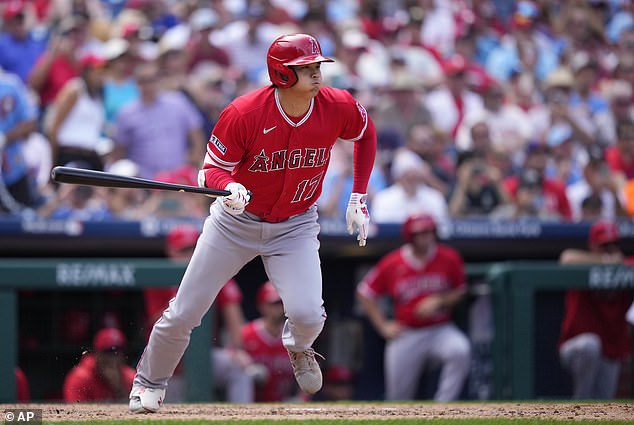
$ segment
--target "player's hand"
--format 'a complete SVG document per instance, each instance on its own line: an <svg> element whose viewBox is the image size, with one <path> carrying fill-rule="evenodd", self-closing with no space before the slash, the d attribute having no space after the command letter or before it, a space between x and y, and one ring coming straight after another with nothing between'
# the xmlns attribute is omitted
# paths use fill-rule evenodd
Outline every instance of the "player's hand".
<svg viewBox="0 0 634 425"><path fill-rule="evenodd" d="M243 213L250 200L250 194L242 184L235 182L231 182L224 189L231 192L231 194L227 196L219 198L225 211L233 215L238 215Z"/></svg>
<svg viewBox="0 0 634 425"><path fill-rule="evenodd" d="M384 323L379 330L379 332L383 338L387 340L391 340L396 338L402 334L404 329L398 322L390 320Z"/></svg>
<svg viewBox="0 0 634 425"><path fill-rule="evenodd" d="M444 309L442 297L437 294L433 294L426 297L416 304L415 311L419 318L424 319L429 318L435 315Z"/></svg>
<svg viewBox="0 0 634 425"><path fill-rule="evenodd" d="M368 233L370 218L366 203L367 199L367 194L353 193L352 192L346 212L346 218L347 230L350 235L354 234L355 230L359 232L357 238L359 242L359 246L365 246Z"/></svg>

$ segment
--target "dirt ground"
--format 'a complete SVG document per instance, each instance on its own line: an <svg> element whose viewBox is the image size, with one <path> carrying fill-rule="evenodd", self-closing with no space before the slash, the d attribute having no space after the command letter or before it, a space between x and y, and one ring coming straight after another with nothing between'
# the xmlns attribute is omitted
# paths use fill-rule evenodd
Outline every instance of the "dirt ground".
<svg viewBox="0 0 634 425"><path fill-rule="evenodd" d="M155 419L357 419L422 418L477 418L498 417L502 418L573 419L617 419L634 421L634 402L584 403L510 403L452 403L448 404L434 403L357 403L344 404L310 403L286 404L252 404L246 405L224 404L167 404L156 414L143 415L144 422ZM15 408L43 408L43 422L50 421L98 419L110 420L136 418L140 420L140 415L133 415L129 413L125 404L45 404L11 405L0 405L0 410Z"/></svg>

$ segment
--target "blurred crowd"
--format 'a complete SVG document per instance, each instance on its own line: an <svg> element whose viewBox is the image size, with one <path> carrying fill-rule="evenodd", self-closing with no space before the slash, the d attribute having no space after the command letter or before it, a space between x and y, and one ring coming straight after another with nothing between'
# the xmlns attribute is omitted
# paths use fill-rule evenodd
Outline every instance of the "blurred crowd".
<svg viewBox="0 0 634 425"><path fill-rule="evenodd" d="M370 209L374 223L403 222L410 213L423 210L440 223L455 218L521 219L527 217L568 222L633 216L634 212L634 5L628 0L507 1L499 0L8 0L0 2L0 148L2 152L0 204L5 214L29 213L48 218L88 220L125 219L138 220L147 217L204 217L210 199L183 194L58 184L50 181L50 169L59 164L196 186L196 173L202 161L206 143L220 112L233 98L268 83L265 52L273 39L282 33L307 32L318 38L325 54L337 61L322 67L326 84L350 90L366 108L377 126L379 150L369 190ZM331 164L319 202L321 218L343 219L352 183L351 149L340 143L331 151Z"/></svg>

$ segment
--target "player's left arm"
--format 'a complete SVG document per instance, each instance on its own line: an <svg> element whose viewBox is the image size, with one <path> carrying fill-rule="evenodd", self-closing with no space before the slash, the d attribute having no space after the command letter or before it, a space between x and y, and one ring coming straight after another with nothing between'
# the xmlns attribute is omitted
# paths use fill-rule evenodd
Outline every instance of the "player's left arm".
<svg viewBox="0 0 634 425"><path fill-rule="evenodd" d="M375 162L377 142L376 129L371 119L363 106L356 102L356 115L353 121L360 130L359 135L352 140L355 144L353 158L354 165L353 176L353 185L352 192L346 212L346 218L347 230L351 234L358 230L357 240L359 241L359 246L365 246L368 234L370 217L367 207L367 189L371 173Z"/></svg>

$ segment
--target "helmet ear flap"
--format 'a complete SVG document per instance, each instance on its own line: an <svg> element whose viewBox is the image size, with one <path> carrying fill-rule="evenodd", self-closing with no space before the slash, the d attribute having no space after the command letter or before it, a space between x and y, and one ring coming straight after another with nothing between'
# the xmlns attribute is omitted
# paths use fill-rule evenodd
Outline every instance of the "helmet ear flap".
<svg viewBox="0 0 634 425"><path fill-rule="evenodd" d="M287 88L293 86L297 81L297 75L293 69L282 64L273 62L274 63L270 63L270 71L272 83L281 88Z"/></svg>

